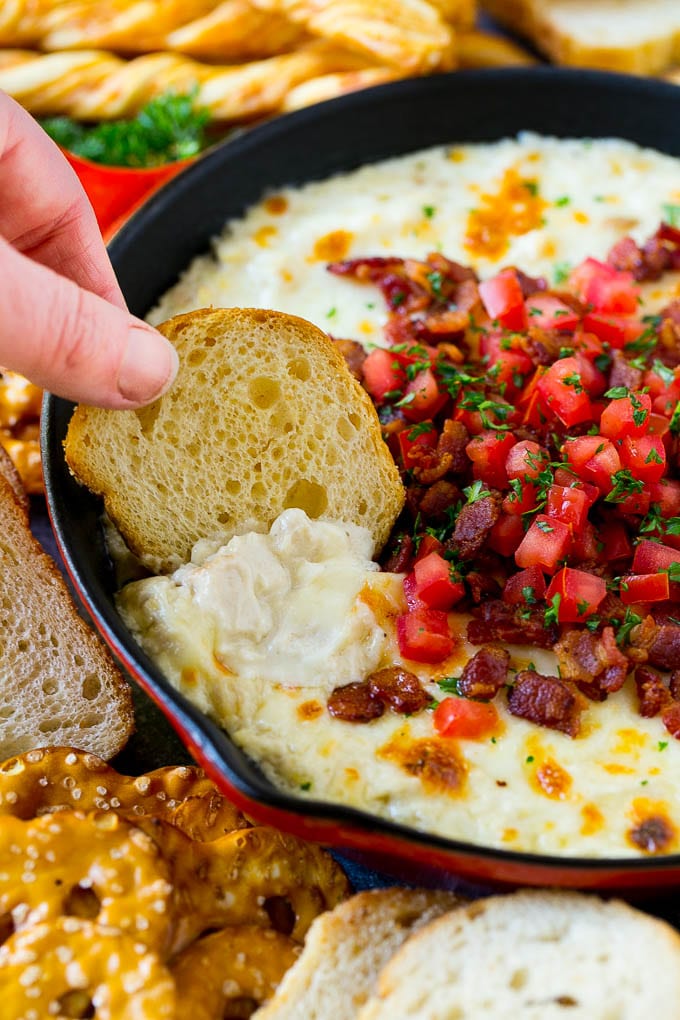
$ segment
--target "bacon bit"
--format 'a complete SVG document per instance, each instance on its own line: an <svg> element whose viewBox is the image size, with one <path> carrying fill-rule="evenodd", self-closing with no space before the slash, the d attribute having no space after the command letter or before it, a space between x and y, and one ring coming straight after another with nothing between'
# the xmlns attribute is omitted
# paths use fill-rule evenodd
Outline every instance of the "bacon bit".
<svg viewBox="0 0 680 1020"><path fill-rule="evenodd" d="M676 669L671 674L669 682L669 690L671 695L674 700L680 701L680 669Z"/></svg>
<svg viewBox="0 0 680 1020"><path fill-rule="evenodd" d="M516 608L507 605L500 599L485 602L473 610L475 618L467 624L467 639L471 644L482 645L492 641L504 641L510 643L530 644L543 648L551 648L557 639L559 631L556 625L545 625L543 610L531 611L529 616L521 615Z"/></svg>
<svg viewBox="0 0 680 1020"><path fill-rule="evenodd" d="M510 168L505 172L497 192L480 195L478 207L470 212L465 233L464 246L471 254L497 260L507 251L511 237L525 234L541 225L547 202L539 195L537 181L523 179L515 168Z"/></svg>
<svg viewBox="0 0 680 1020"><path fill-rule="evenodd" d="M460 488L448 480L439 480L429 487L422 495L419 501L418 510L424 519L436 522L443 519L447 510L461 498Z"/></svg>
<svg viewBox="0 0 680 1020"><path fill-rule="evenodd" d="M635 671L634 678L637 691L639 712L642 717L649 718L656 716L663 710L668 707L672 699L669 692L658 673L646 666L639 666Z"/></svg>
<svg viewBox="0 0 680 1020"><path fill-rule="evenodd" d="M437 793L462 794L466 785L467 767L464 759L457 750L457 742L450 739L424 738L416 740L410 739L410 731L406 728L391 739L388 743L378 750L378 757L393 762L409 775L419 779L426 790Z"/></svg>
<svg viewBox="0 0 680 1020"><path fill-rule="evenodd" d="M663 711L662 716L662 720L668 732L676 739L680 740L680 702L675 702Z"/></svg>
<svg viewBox="0 0 680 1020"><path fill-rule="evenodd" d="M346 362L351 373L360 381L363 379L363 364L367 356L367 352L363 345L356 341L349 339L345 339L333 338L333 342L336 348Z"/></svg>
<svg viewBox="0 0 680 1020"><path fill-rule="evenodd" d="M568 630L555 645L554 649L558 658L561 676L570 681L576 682L586 696L598 695L592 700L602 700L599 695L601 691L607 695L621 688L630 669L629 661L621 652L616 644L613 627L605 627L601 634L593 633L586 630Z"/></svg>
<svg viewBox="0 0 680 1020"><path fill-rule="evenodd" d="M411 568L415 553L413 540L411 536L407 534L403 534L397 537L397 542L383 566L383 570L387 572L398 573L407 573Z"/></svg>
<svg viewBox="0 0 680 1020"><path fill-rule="evenodd" d="M666 623L660 627L655 639L649 650L648 662L662 669L676 669L680 663L680 626L674 624Z"/></svg>
<svg viewBox="0 0 680 1020"><path fill-rule="evenodd" d="M481 549L487 540L489 532L500 516L501 498L496 492L463 506L457 518L451 542L452 548L459 553L462 559L472 559Z"/></svg>
<svg viewBox="0 0 680 1020"><path fill-rule="evenodd" d="M569 685L556 677L543 675L531 670L524 670L517 674L515 683L508 695L508 709L513 714L543 726L563 732L573 738L578 735L580 727L580 715L583 709L583 703Z"/></svg>
<svg viewBox="0 0 680 1020"><path fill-rule="evenodd" d="M465 697L486 700L493 698L507 681L508 670L510 659L509 654L506 650L490 646L484 646L468 661L457 684L459 693Z"/></svg>
<svg viewBox="0 0 680 1020"><path fill-rule="evenodd" d="M330 715L345 722L366 723L378 718L384 713L384 704L373 697L365 681L351 683L334 689L328 699L327 707Z"/></svg>
<svg viewBox="0 0 680 1020"><path fill-rule="evenodd" d="M394 666L377 671L369 675L366 681L371 695L398 714L412 715L424 710L432 699L423 688L417 676L408 670Z"/></svg>

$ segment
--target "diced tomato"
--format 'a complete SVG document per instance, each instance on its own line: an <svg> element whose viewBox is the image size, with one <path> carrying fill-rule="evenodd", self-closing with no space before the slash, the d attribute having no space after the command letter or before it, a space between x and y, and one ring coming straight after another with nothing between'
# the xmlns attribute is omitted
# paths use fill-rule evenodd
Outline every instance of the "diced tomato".
<svg viewBox="0 0 680 1020"><path fill-rule="evenodd" d="M431 418L444 406L448 396L440 391L436 378L432 370L428 368L421 371L406 385L401 410L408 421L418 422Z"/></svg>
<svg viewBox="0 0 680 1020"><path fill-rule="evenodd" d="M417 364L419 368L424 367L428 361L431 367L435 364L440 355L437 348L424 343L414 343L410 344L402 343L390 349L394 358L402 367L406 368L410 365Z"/></svg>
<svg viewBox="0 0 680 1020"><path fill-rule="evenodd" d="M428 608L422 600L418 596L416 590L416 581L414 572L411 572L404 577L403 584L406 601L409 610L424 609Z"/></svg>
<svg viewBox="0 0 680 1020"><path fill-rule="evenodd" d="M518 571L507 579L501 596L505 602L512 605L531 605L543 602L546 590L546 583L542 572L539 567L534 566Z"/></svg>
<svg viewBox="0 0 680 1020"><path fill-rule="evenodd" d="M661 481L649 484L648 488L651 504L658 504L661 517L666 518L680 516L680 481L669 479L662 479Z"/></svg>
<svg viewBox="0 0 680 1020"><path fill-rule="evenodd" d="M433 725L439 736L466 739L483 739L492 735L498 730L499 716L495 705L491 702L481 702L455 697L447 697L440 702L433 715Z"/></svg>
<svg viewBox="0 0 680 1020"><path fill-rule="evenodd" d="M488 370L487 375L495 387L507 397L511 397L520 392L524 384L524 378L533 368L533 363L528 355L522 351L508 350L501 350L491 366Z"/></svg>
<svg viewBox="0 0 680 1020"><path fill-rule="evenodd" d="M654 398L652 402L652 406L655 413L661 414L667 417L671 417L675 410L680 399L680 380L676 379L664 392Z"/></svg>
<svg viewBox="0 0 680 1020"><path fill-rule="evenodd" d="M650 498L646 491L630 492L618 499L615 505L617 512L621 515L634 515L643 516L648 513L650 506Z"/></svg>
<svg viewBox="0 0 680 1020"><path fill-rule="evenodd" d="M611 518L599 527L599 540L602 547L599 558L602 563L616 562L617 560L628 559L632 554L632 546L625 525L620 521Z"/></svg>
<svg viewBox="0 0 680 1020"><path fill-rule="evenodd" d="M421 559L416 560L414 565L415 585L415 595L431 609L448 610L464 596L465 590L462 580L458 577L452 577L451 564L437 552L433 551Z"/></svg>
<svg viewBox="0 0 680 1020"><path fill-rule="evenodd" d="M564 566L552 579L546 593L546 601L551 601L559 594L557 614L560 623L576 623L585 621L594 614L606 595L606 584L603 579L586 571Z"/></svg>
<svg viewBox="0 0 680 1020"><path fill-rule="evenodd" d="M612 475L621 469L621 463L619 455L614 445L608 439L601 435L595 436L584 436L566 440L563 447L563 451L580 478L597 486L601 493L606 494L612 490L613 486Z"/></svg>
<svg viewBox="0 0 680 1020"><path fill-rule="evenodd" d="M649 417L648 422L648 433L662 437L666 436L669 432L670 428L670 423L667 417L653 412Z"/></svg>
<svg viewBox="0 0 680 1020"><path fill-rule="evenodd" d="M546 330L550 329L574 331L577 327L581 318L576 312L554 295L537 292L529 297L526 301L526 307L529 325L535 327Z"/></svg>
<svg viewBox="0 0 680 1020"><path fill-rule="evenodd" d="M509 557L513 555L524 537L524 527L521 516L502 514L489 532L488 544L491 549L503 556Z"/></svg>
<svg viewBox="0 0 680 1020"><path fill-rule="evenodd" d="M593 333L583 330L577 330L574 335L573 342L577 352L593 363L605 353L605 346L601 340Z"/></svg>
<svg viewBox="0 0 680 1020"><path fill-rule="evenodd" d="M589 507L589 502L585 492L581 489L576 487L565 487L553 484L548 491L545 512L547 516L555 518L572 527L574 534L583 526L586 520Z"/></svg>
<svg viewBox="0 0 680 1020"><path fill-rule="evenodd" d="M433 535L429 534L423 535L418 544L418 549L415 560L423 559L432 552L443 553L443 545L441 541Z"/></svg>
<svg viewBox="0 0 680 1020"><path fill-rule="evenodd" d="M537 443L530 440L523 440L518 442L509 450L505 465L507 475L509 479L533 480L537 478L549 459L547 451Z"/></svg>
<svg viewBox="0 0 680 1020"><path fill-rule="evenodd" d="M406 384L406 373L395 359L394 355L391 351L381 348L376 348L368 354L362 365L364 387L378 405L384 403L387 393L401 392Z"/></svg>
<svg viewBox="0 0 680 1020"><path fill-rule="evenodd" d="M631 391L627 396L612 399L603 412L600 421L600 434L614 440L626 436L640 436L648 431L649 418L652 410L652 401L648 394L640 392Z"/></svg>
<svg viewBox="0 0 680 1020"><path fill-rule="evenodd" d="M434 663L442 661L450 655L454 646L454 639L449 627L447 614L440 610L418 608L397 617L397 635L400 652L403 657L414 661Z"/></svg>
<svg viewBox="0 0 680 1020"><path fill-rule="evenodd" d="M583 387L592 399L602 396L607 388L607 378L605 374L597 368L593 361L588 358L584 353L578 351L575 356L579 366L578 370L581 377Z"/></svg>
<svg viewBox="0 0 680 1020"><path fill-rule="evenodd" d="M585 303L592 305L595 311L617 315L634 313L638 307L639 288L635 283L632 273L617 270L605 263L600 262L592 258L588 258L571 272L568 283L570 289Z"/></svg>
<svg viewBox="0 0 680 1020"><path fill-rule="evenodd" d="M636 437L627 436L623 439L620 450L621 460L625 468L629 469L635 478L647 483L660 481L666 469L666 450L662 439L658 436L649 434Z"/></svg>
<svg viewBox="0 0 680 1020"><path fill-rule="evenodd" d="M398 435L399 447L404 468L413 467L418 461L418 456L414 451L437 448L438 434L432 422L423 422L422 426L429 424L430 428L426 429L416 426L402 430Z"/></svg>
<svg viewBox="0 0 680 1020"><path fill-rule="evenodd" d="M508 481L505 464L509 451L516 442L516 438L512 432L487 429L473 437L466 447L466 452L473 465L473 476L491 487L503 489L507 487Z"/></svg>
<svg viewBox="0 0 680 1020"><path fill-rule="evenodd" d="M600 491L594 484L584 481L576 476L574 470L569 468L561 466L555 469L554 476L554 484L566 488L577 488L584 492L588 506L592 506L600 497Z"/></svg>
<svg viewBox="0 0 680 1020"><path fill-rule="evenodd" d="M479 284L479 294L485 309L490 318L509 330L520 332L527 328L528 322L521 285L515 269L508 269L502 271L494 277Z"/></svg>
<svg viewBox="0 0 680 1020"><path fill-rule="evenodd" d="M577 565L596 563L599 559L599 544L597 531L595 527L589 520L585 520L580 530L573 532L572 543L568 558L570 565Z"/></svg>
<svg viewBox="0 0 680 1020"><path fill-rule="evenodd" d="M503 511L508 514L512 514L521 515L536 508L537 504L538 489L536 485L530 482L522 482L518 479L513 479L510 492L503 498L502 507Z"/></svg>
<svg viewBox="0 0 680 1020"><path fill-rule="evenodd" d="M624 604L647 603L667 600L669 596L669 573L659 572L654 574L642 574L626 575L621 578L620 587L620 598Z"/></svg>
<svg viewBox="0 0 680 1020"><path fill-rule="evenodd" d="M579 362L576 357L567 357L553 363L539 381L537 387L546 407L568 427L592 419L592 410L590 398L583 384Z"/></svg>
<svg viewBox="0 0 680 1020"><path fill-rule="evenodd" d="M652 400L659 396L668 393L669 385L673 385L677 380L677 372L672 373L676 378L667 381L656 369L650 368L645 373L643 379L643 386L649 393Z"/></svg>
<svg viewBox="0 0 680 1020"><path fill-rule="evenodd" d="M611 348L622 349L625 345L634 341L644 332L646 326L637 319L624 316L593 312L585 315L583 321L584 329L598 337L602 341L608 343Z"/></svg>
<svg viewBox="0 0 680 1020"><path fill-rule="evenodd" d="M674 564L680 564L680 551L665 545L643 538L636 547L632 563L632 571L636 574L651 574L667 570Z"/></svg>
<svg viewBox="0 0 680 1020"><path fill-rule="evenodd" d="M538 514L534 519L515 553L515 561L518 566L524 568L537 566L549 574L553 574L556 570L559 562L566 557L571 541L571 530L568 525L557 519Z"/></svg>

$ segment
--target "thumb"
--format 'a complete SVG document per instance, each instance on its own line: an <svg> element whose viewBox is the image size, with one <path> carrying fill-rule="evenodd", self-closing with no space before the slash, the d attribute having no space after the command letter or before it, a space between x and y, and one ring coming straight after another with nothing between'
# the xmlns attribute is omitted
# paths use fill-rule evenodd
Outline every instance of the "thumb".
<svg viewBox="0 0 680 1020"><path fill-rule="evenodd" d="M174 380L178 363L175 349L162 335L141 320L21 254L0 238L0 287L3 309L0 319L0 364L25 376L38 385L62 397L89 404L118 409L134 408L150 402L162 394Z"/></svg>

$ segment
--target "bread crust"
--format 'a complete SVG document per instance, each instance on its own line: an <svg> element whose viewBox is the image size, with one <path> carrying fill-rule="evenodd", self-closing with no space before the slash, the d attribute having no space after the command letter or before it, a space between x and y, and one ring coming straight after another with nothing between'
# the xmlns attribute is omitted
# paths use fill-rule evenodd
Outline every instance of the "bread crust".
<svg viewBox="0 0 680 1020"><path fill-rule="evenodd" d="M133 552L154 571L170 571L189 559L192 547L199 539L219 536L225 540L255 525L268 528L285 508L300 507L310 515L362 525L371 532L377 549L383 546L403 505L404 491L396 466L383 440L375 408L326 334L303 318L261 309L203 309L174 317L158 327L177 349L181 365L174 387L157 402L139 411L117 412L79 406L72 417L65 444L66 459L73 474L104 500L106 510Z"/></svg>

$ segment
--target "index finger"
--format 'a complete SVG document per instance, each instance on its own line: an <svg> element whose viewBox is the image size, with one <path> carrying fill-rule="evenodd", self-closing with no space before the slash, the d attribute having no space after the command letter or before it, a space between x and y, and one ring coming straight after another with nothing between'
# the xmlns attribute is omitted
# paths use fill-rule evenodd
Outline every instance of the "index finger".
<svg viewBox="0 0 680 1020"><path fill-rule="evenodd" d="M0 193L3 199L0 208L0 234L15 248L32 259L47 266L86 289L125 309L125 302L112 268L91 206L75 173L54 143L27 112L6 94L0 92Z"/></svg>

